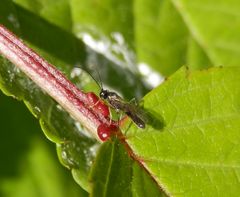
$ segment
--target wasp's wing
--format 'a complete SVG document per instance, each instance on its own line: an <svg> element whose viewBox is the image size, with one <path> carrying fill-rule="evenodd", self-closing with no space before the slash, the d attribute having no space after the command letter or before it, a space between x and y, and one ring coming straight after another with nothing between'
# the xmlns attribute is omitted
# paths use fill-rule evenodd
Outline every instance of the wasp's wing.
<svg viewBox="0 0 240 197"><path fill-rule="evenodd" d="M126 113L138 127L144 129L145 127L145 122L138 116L139 115L130 111L127 111Z"/></svg>
<svg viewBox="0 0 240 197"><path fill-rule="evenodd" d="M125 109L128 104L124 99L114 92L110 92L109 91L107 100L108 102L111 106L113 108L116 110L120 111L124 111L125 113Z"/></svg>
<svg viewBox="0 0 240 197"><path fill-rule="evenodd" d="M126 115L128 115L136 125L140 128L145 128L145 122L143 112L137 105L132 104L128 103L129 104L125 104L125 111Z"/></svg>

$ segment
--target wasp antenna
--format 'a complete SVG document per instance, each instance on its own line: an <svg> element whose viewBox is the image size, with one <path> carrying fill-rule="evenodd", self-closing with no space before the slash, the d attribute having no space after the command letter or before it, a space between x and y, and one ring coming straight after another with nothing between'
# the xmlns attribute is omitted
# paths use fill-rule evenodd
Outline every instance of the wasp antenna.
<svg viewBox="0 0 240 197"><path fill-rule="evenodd" d="M95 79L88 69L85 69L85 70L97 84L102 90L102 82L100 83ZM98 74L99 76L99 73Z"/></svg>
<svg viewBox="0 0 240 197"><path fill-rule="evenodd" d="M97 70L98 76L100 83L100 88L103 89L103 87L102 80L100 75L99 70Z"/></svg>

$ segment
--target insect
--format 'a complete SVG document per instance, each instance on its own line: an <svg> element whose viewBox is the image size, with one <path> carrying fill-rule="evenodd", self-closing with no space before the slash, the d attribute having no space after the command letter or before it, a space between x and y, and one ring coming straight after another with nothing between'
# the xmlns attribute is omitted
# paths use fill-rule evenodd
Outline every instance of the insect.
<svg viewBox="0 0 240 197"><path fill-rule="evenodd" d="M121 97L116 93L111 91L106 90L102 88L99 94L100 98L104 100L114 109L118 112L120 111L124 112L127 116L131 118L134 123L140 128L144 129L145 127L145 123L141 117L140 116L139 111L136 104L130 103L132 102L127 102Z"/></svg>
<svg viewBox="0 0 240 197"><path fill-rule="evenodd" d="M100 83L89 73L90 75L98 85L101 89L100 94L99 92L99 97L109 104L111 108L112 108L118 112L122 111L123 112L140 128L144 129L145 127L145 123L141 116L140 111L138 107L135 103L125 101L125 100L116 93L115 92L104 89L101 81L100 75L98 72L99 80L100 78Z"/></svg>

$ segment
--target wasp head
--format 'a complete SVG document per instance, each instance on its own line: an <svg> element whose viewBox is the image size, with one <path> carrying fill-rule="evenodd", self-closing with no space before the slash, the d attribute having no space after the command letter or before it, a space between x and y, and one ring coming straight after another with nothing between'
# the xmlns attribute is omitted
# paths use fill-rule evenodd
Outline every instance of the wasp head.
<svg viewBox="0 0 240 197"><path fill-rule="evenodd" d="M106 90L102 89L99 95L100 95L100 98L106 100L108 97L108 92L109 94L108 90Z"/></svg>

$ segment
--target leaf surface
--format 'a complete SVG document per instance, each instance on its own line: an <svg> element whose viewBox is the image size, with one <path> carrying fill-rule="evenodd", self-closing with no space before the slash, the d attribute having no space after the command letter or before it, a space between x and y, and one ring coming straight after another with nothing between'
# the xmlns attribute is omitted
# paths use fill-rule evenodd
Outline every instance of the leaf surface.
<svg viewBox="0 0 240 197"><path fill-rule="evenodd" d="M192 36L199 44L205 52L215 66L223 65L230 66L239 66L239 44L240 40L239 35L240 20L239 13L240 6L239 1L235 0L228 1L224 0L217 3L215 1L207 0L202 1L200 0L193 1L189 0L172 0L173 3L178 11L181 15L184 21Z"/></svg>
<svg viewBox="0 0 240 197"><path fill-rule="evenodd" d="M154 117L145 130L138 129L134 126L128 130L127 135L129 136L127 141L133 150L144 163L146 167L164 191L171 196L210 196L213 194L221 196L228 187L227 194L231 196L237 196L239 189L240 161L239 156L240 148L239 144L240 136L239 130L240 124L240 104L239 100L240 92L240 69L237 67L230 67L222 68L218 67L207 70L192 72L184 68L181 69L165 81L164 83L144 97L144 110Z"/></svg>
<svg viewBox="0 0 240 197"><path fill-rule="evenodd" d="M185 63L186 54L188 41L188 31L178 12L176 10L170 1L160 0L154 1L156 0L137 0L134 7L135 13L136 46L136 50L139 62L147 63L152 68L160 72L165 76L172 73Z"/></svg>
<svg viewBox="0 0 240 197"><path fill-rule="evenodd" d="M47 140L42 133L37 120L32 116L23 104L16 100L6 96L0 93L0 117L1 121L0 144L1 163L0 164L0 192L1 196L9 197L32 196L37 196L41 194L47 197L57 196L61 197L68 196L87 196L85 192L80 188L72 178L67 170L62 167L57 160L55 146Z"/></svg>
<svg viewBox="0 0 240 197"><path fill-rule="evenodd" d="M109 141L102 145L96 158L95 164L92 169L90 176L90 180L92 184L92 190L91 195L94 197L109 197L113 196L120 197L131 196L135 197L136 196L140 197L149 196L164 196L164 194L158 186L145 170L137 163L132 159L121 142L117 139L113 139L113 141Z"/></svg>

